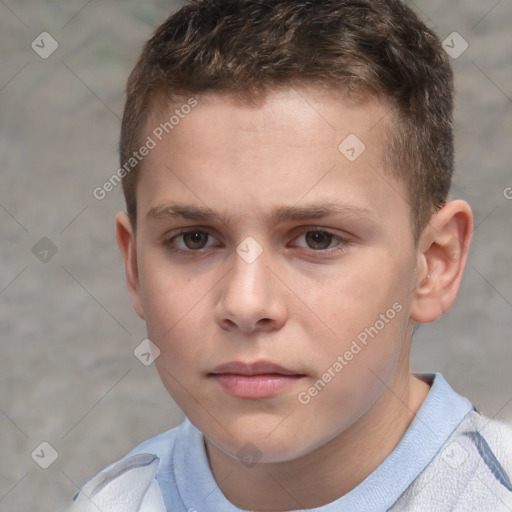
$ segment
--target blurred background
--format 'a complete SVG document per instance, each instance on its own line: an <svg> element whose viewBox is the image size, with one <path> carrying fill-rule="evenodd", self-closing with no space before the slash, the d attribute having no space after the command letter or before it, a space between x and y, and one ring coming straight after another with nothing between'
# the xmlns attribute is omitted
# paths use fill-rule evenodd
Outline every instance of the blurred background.
<svg viewBox="0 0 512 512"><path fill-rule="evenodd" d="M184 417L162 387L153 366L145 366L133 353L145 337L145 327L132 310L114 235L113 215L124 206L119 186L100 201L92 195L118 168L117 148L125 82L145 39L180 3L160 0L67 0L0 0L0 323L2 332L0 366L0 511L60 511L88 478L143 440L178 424ZM452 196L466 198L474 209L476 224L475 237L458 303L441 321L418 328L413 345L414 371L441 371L456 390L467 397L486 415L512 421L512 275L512 0L453 0L419 0L409 3L444 40L456 73L457 173Z"/></svg>

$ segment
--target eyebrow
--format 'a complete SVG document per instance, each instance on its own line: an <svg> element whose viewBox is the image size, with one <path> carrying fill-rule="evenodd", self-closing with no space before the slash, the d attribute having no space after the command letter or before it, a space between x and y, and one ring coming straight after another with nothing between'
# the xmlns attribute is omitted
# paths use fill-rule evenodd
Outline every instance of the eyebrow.
<svg viewBox="0 0 512 512"><path fill-rule="evenodd" d="M310 219L318 219L336 215L378 222L378 215L372 210L338 202L323 202L300 206L295 205L279 207L274 210L270 216L271 223L276 224L293 221L302 221ZM149 220L164 220L170 218L181 218L196 221L216 221L222 224L228 224L229 221L227 216L208 207L175 203L156 206L150 209L146 215Z"/></svg>

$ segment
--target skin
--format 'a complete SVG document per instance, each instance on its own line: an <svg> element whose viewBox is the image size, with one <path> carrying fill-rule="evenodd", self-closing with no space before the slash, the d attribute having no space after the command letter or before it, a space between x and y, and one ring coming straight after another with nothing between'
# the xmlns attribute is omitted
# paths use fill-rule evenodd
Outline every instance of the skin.
<svg viewBox="0 0 512 512"><path fill-rule="evenodd" d="M429 384L410 374L409 356L414 322L431 322L452 307L462 276L473 229L471 209L465 201L451 201L435 214L416 245L411 232L411 210L403 183L391 178L382 167L389 108L374 98L355 103L334 90L302 87L271 92L262 104L249 106L219 94L198 96L198 104L145 159L137 187L138 214L135 233L125 212L116 217L117 237L135 310L147 323L148 336L162 352L155 362L164 385L193 424L203 432L212 472L223 494L238 507L251 510L290 510L322 506L344 495L366 478L396 446L428 393ZM270 360L303 376L278 395L258 400L234 397L226 393L210 374L217 365L231 361L252 362ZM402 309L305 406L298 400L350 347L353 340L397 303ZM356 134L367 148L351 163L337 148L349 134ZM249 264L235 250L250 235L264 251ZM236 454L249 443L259 463L247 467ZM172 209L176 205L209 211L201 218L186 218ZM160 110L149 119L144 138L169 114ZM296 209L295 217L272 215L292 207ZM195 231L195 235L181 235L183 230Z"/></svg>

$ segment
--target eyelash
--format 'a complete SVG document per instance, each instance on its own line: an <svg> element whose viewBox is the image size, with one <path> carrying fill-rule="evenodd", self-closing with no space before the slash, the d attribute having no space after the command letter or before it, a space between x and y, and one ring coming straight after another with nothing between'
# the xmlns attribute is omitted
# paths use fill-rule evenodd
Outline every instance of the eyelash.
<svg viewBox="0 0 512 512"><path fill-rule="evenodd" d="M327 229L313 228L308 228L292 239L296 242L300 237L304 237L308 234L313 232L324 233L330 236L333 240L337 240L336 246L325 249L320 249L316 250L311 248L303 247L298 247L316 256L325 257L346 252L347 248L351 244L351 240L334 233ZM163 241L163 245L167 248L176 253L191 257L202 254L207 250L214 245L205 247L198 249L184 249L176 246L175 241L181 237L189 233L196 233L207 234L207 244L210 238L216 239L206 229L198 228L180 230L180 232L167 237Z"/></svg>

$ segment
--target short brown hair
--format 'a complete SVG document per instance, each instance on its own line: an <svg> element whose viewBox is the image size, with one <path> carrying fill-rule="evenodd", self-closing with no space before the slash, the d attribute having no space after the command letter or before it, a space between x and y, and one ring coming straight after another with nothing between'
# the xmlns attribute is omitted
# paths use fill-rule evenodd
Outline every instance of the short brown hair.
<svg viewBox="0 0 512 512"><path fill-rule="evenodd" d="M127 98L122 123L120 146L121 165L127 162L140 145L142 133L156 98L162 96L169 101L203 93L222 93L257 98L278 87L304 83L332 84L348 93L375 95L388 103L392 111L385 165L391 174L405 182L412 214L411 219L413 235L416 241L434 212L444 204L449 192L453 171L453 77L448 58L438 38L417 16L414 11L397 0L192 0L168 18L147 42L127 84ZM136 188L138 171L137 166L122 179L128 212L135 227L136 221Z"/></svg>

